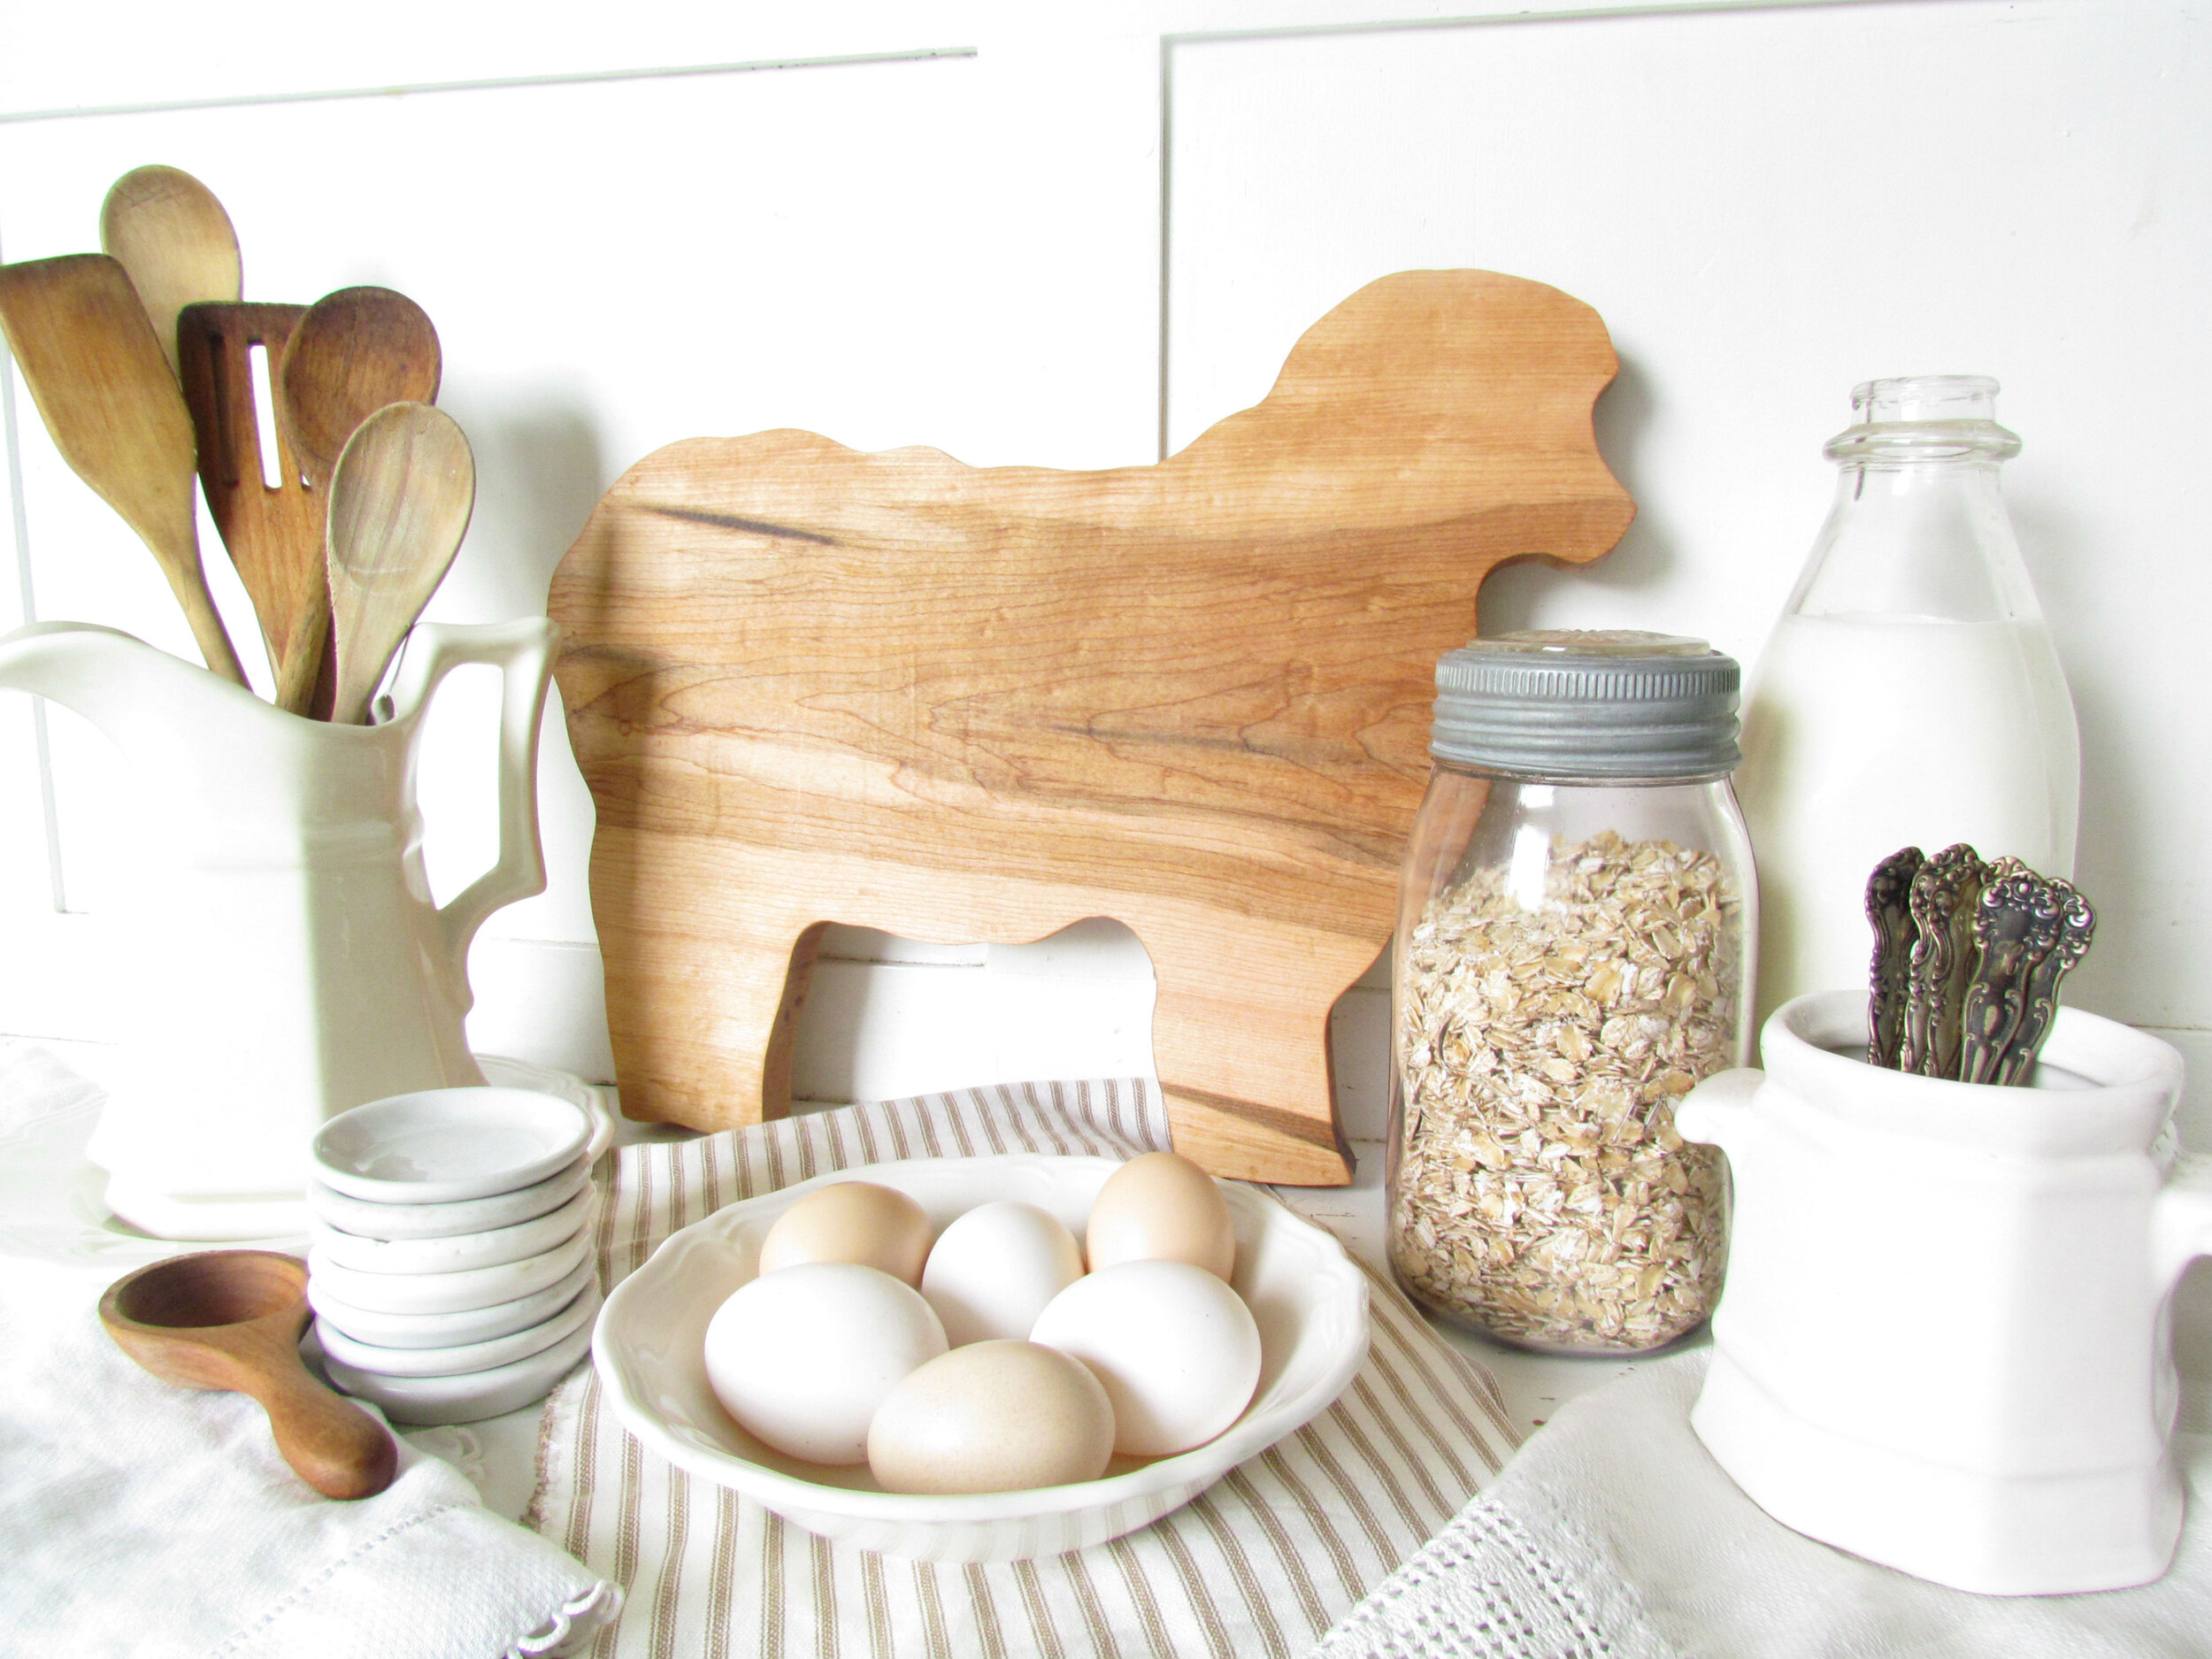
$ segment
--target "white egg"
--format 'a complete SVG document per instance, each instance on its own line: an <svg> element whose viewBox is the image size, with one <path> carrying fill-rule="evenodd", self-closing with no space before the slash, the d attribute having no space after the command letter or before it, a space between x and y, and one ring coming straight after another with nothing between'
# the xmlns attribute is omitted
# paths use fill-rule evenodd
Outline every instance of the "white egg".
<svg viewBox="0 0 2212 1659"><path fill-rule="evenodd" d="M1189 1450L1215 1438L1240 1415L1252 1398L1261 1371L1262 1348L1256 1322L1240 1295L1223 1279L1204 1269L1172 1260L1144 1260L1104 1268L1074 1282L1047 1307L1031 1333L1031 1341L1058 1349L1084 1362L1102 1381L1115 1412L1117 1452L1135 1455L1165 1455Z"/></svg>
<svg viewBox="0 0 2212 1659"><path fill-rule="evenodd" d="M936 1240L921 1274L920 1289L943 1324L949 1342L955 1347L987 1340L1025 1340L1045 1307L1083 1272L1082 1253L1071 1232L1049 1212L1029 1203L1003 1200L975 1207L955 1219Z"/></svg>
<svg viewBox="0 0 2212 1659"><path fill-rule="evenodd" d="M912 1370L948 1350L943 1328L926 1301L911 1286L875 1268L845 1262L798 1264L755 1279L728 1297L710 1321L704 1339L704 1363L710 1386L726 1410L743 1427L780 1452L810 1462L847 1465L864 1461L869 1425L879 1403Z"/></svg>

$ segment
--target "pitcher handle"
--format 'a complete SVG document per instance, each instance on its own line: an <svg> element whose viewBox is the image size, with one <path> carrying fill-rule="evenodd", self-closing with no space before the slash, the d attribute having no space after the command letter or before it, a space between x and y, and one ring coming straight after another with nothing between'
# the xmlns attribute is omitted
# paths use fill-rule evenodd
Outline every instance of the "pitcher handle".
<svg viewBox="0 0 2212 1659"><path fill-rule="evenodd" d="M548 618L534 618L497 624L471 626L418 623L394 685L391 701L402 711L421 707L449 672L461 665L482 663L499 668L503 680L498 776L499 854L492 866L437 911L452 964L464 972L468 949L483 921L503 906L544 891L546 881L537 811L537 741L558 630Z"/></svg>
<svg viewBox="0 0 2212 1659"><path fill-rule="evenodd" d="M2212 1158L2185 1154L2178 1157L2154 1203L2152 1219L2154 1287L2162 1295L2197 1257L2212 1254Z"/></svg>
<svg viewBox="0 0 2212 1659"><path fill-rule="evenodd" d="M1722 1071L1702 1080L1686 1094L1675 1109L1675 1130L1687 1141L1727 1148L1730 1138L1748 1118L1751 1100L1765 1079L1765 1072L1756 1068L1742 1067Z"/></svg>

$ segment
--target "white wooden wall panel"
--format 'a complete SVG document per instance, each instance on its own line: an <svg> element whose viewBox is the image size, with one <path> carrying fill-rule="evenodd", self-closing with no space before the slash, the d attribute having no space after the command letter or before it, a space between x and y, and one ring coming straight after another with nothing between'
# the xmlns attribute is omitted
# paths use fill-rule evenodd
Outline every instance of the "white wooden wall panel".
<svg viewBox="0 0 2212 1659"><path fill-rule="evenodd" d="M1222 406L1257 396L1274 371L1277 339L1336 295L1394 268L1471 264L1551 280L1600 309L1624 357L1623 378L1601 405L1601 444L1640 504L1640 518L1615 555L1580 571L1520 566L1492 582L1486 626L1645 626L1706 634L1750 664L1802 563L1833 486L1820 443L1847 422L1850 386L1878 373L1989 372L2006 384L1999 412L2026 441L2008 472L2008 498L2078 702L2085 757L2080 881L2102 909L2101 934L2069 997L2152 1026L2212 1026L2212 963L2200 944L2211 902L2198 867L2212 829L2212 780L2197 687L2209 586L2199 558L2212 345L2197 300L2212 281L2212 35L2191 7L2056 3L1881 5L1534 20L1413 31L1183 42L1173 51L1170 437L1183 443Z"/></svg>
<svg viewBox="0 0 2212 1659"><path fill-rule="evenodd" d="M1598 622L1683 628L1752 657L1825 508L1831 471L1817 453L1864 375L1955 368L1998 373L2028 450L2010 471L2012 503L2080 705L2088 760L2082 877L2108 917L2079 1000L2185 1035L2212 1025L2212 972L2195 948L2208 903L2194 866L2212 801L2190 669L2206 603L2195 518L2210 345L2185 301L2211 276L2212 29L2186 5L2118 0L1527 8L1482 17L1378 0L1135 0L1112 6L645 4L534 10L400 0L367 32L266 1L229 10L225 29L143 2L93 14L0 1L0 257L90 247L100 194L128 165L161 158L202 175L239 221L250 297L308 299L349 281L387 281L423 300L445 338L446 394L479 452L480 511L434 615L473 621L541 609L549 572L605 483L653 446L694 434L805 426L864 449L926 441L972 462L1103 465L1143 460L1261 396L1295 334L1359 283L1408 265L1479 265L1550 280L1598 306L1623 349L1624 376L1601 408L1600 441L1642 508L1624 546L1589 571L1509 570L1490 589L1490 624ZM1018 1076L1145 1069L1150 973L1126 931L1092 924L1048 945L984 949L834 933L798 1056L800 1092L833 1099ZM73 1039L103 1035L101 872L133 827L113 822L111 757L66 714L50 720L69 917L55 917L30 705L0 697L0 921L25 949L0 955L0 1030ZM585 879L590 804L555 729L543 787L551 890L497 917L474 955L478 1044L602 1075L608 1065ZM19 393L13 465L38 614L110 621L189 651L150 559L58 463ZM432 733L433 879L449 891L487 854L480 687L460 686ZM1371 973L1334 1021L1347 1114L1379 1121L1385 981ZM905 61L589 80L607 73L898 55ZM346 88L517 81L549 82L333 99Z"/></svg>

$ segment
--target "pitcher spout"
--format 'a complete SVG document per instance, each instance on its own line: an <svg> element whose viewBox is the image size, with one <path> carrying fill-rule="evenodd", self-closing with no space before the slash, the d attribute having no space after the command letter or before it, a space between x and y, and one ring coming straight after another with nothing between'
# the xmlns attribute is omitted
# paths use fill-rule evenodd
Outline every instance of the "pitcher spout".
<svg viewBox="0 0 2212 1659"><path fill-rule="evenodd" d="M58 621L31 624L0 637L0 686L42 695L78 713L130 756L175 744L180 733L218 721L278 713L248 690L118 630L90 624Z"/></svg>

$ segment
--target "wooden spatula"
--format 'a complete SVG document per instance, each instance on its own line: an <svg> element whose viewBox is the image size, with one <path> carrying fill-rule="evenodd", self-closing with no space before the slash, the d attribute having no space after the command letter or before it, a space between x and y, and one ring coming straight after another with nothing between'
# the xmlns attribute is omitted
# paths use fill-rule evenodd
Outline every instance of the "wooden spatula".
<svg viewBox="0 0 2212 1659"><path fill-rule="evenodd" d="M331 481L327 535L329 589L337 643L337 693L331 718L339 723L366 724L372 697L396 649L448 570L472 516L475 485L472 455L457 422L430 405L401 402L379 410L360 425L342 449Z"/></svg>
<svg viewBox="0 0 2212 1659"><path fill-rule="evenodd" d="M250 351L257 344L265 349L269 387L279 385L287 347L305 306L235 302L188 304L178 317L180 379L196 435L199 473L207 506L255 608L278 687L277 704L296 713L303 710L325 649L322 499L306 488L300 462L279 431L273 468L264 453Z"/></svg>
<svg viewBox="0 0 2212 1659"><path fill-rule="evenodd" d="M196 178L172 166L151 165L136 168L115 181L104 203L101 216L101 246L127 270L173 371L180 365L175 324L183 307L197 303L235 302L242 293L241 257L232 223L218 198Z"/></svg>
<svg viewBox="0 0 2212 1659"><path fill-rule="evenodd" d="M0 266L0 326L54 442L70 466L130 525L159 562L211 670L242 686L245 677L207 588L197 544L193 498L196 447L192 424L173 374L124 266L109 255L87 253Z"/></svg>
<svg viewBox="0 0 2212 1659"><path fill-rule="evenodd" d="M267 1410L278 1449L296 1472L323 1495L344 1500L371 1496L388 1487L396 1470L396 1450L389 1432L360 1408L337 1395L307 1371L297 1347L311 1312L304 1296L308 1269L296 1258L267 1250L219 1250L173 1257L140 1269L111 1285L98 1304L101 1322L120 1348L154 1377L188 1388L248 1393Z"/></svg>

